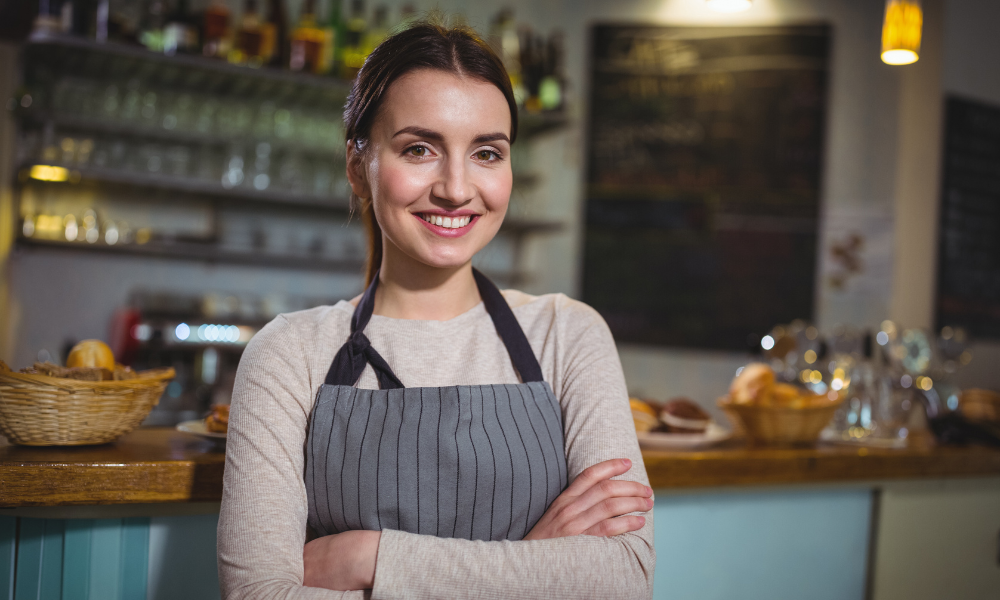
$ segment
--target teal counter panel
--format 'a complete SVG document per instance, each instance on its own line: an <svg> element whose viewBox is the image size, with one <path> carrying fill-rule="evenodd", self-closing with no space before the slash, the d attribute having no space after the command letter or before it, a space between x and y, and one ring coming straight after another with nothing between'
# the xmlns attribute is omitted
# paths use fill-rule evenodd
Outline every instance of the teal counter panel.
<svg viewBox="0 0 1000 600"><path fill-rule="evenodd" d="M653 598L657 600L787 600L864 600L872 497L869 489L821 491L776 491L671 495L667 490L658 490L654 508L655 542L657 561Z"/></svg>

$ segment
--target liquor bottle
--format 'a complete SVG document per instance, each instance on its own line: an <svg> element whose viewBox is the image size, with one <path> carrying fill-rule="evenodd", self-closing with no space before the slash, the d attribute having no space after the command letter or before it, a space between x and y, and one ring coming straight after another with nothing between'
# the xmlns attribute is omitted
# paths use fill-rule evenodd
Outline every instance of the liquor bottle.
<svg viewBox="0 0 1000 600"><path fill-rule="evenodd" d="M178 0L177 5L167 18L164 28L164 53L170 55L181 53L193 53L198 51L198 24L189 9L188 0Z"/></svg>
<svg viewBox="0 0 1000 600"><path fill-rule="evenodd" d="M216 57L225 57L231 45L229 38L229 27L230 11L222 0L213 0L204 13L203 42L202 52L205 56Z"/></svg>
<svg viewBox="0 0 1000 600"><path fill-rule="evenodd" d="M329 0L326 24L323 28L324 33L321 72L331 72L340 60L344 39L345 24L342 15L342 5L341 0Z"/></svg>
<svg viewBox="0 0 1000 600"><path fill-rule="evenodd" d="M525 94L522 80L520 40L512 9L504 8L496 16L492 24L489 39L489 43L502 60L510 78L516 100L519 105L523 102Z"/></svg>
<svg viewBox="0 0 1000 600"><path fill-rule="evenodd" d="M264 63L272 66L283 67L288 64L288 50L287 25L288 21L282 0L269 0L269 12L267 20L261 27L261 55Z"/></svg>
<svg viewBox="0 0 1000 600"><path fill-rule="evenodd" d="M149 49L156 52L162 52L164 49L164 26L166 14L166 9L164 0L147 0L144 7L142 18L142 23L140 29L140 42Z"/></svg>
<svg viewBox="0 0 1000 600"><path fill-rule="evenodd" d="M315 16L315 0L306 0L296 29L292 32L290 48L289 69L296 71L302 71L319 72L322 44L324 37L323 31L317 27Z"/></svg>
<svg viewBox="0 0 1000 600"><path fill-rule="evenodd" d="M387 22L388 10L386 6L382 5L375 8L372 21L372 25L363 36L362 47L364 59L387 37L388 33Z"/></svg>
<svg viewBox="0 0 1000 600"><path fill-rule="evenodd" d="M341 74L346 79L353 79L364 63L366 56L363 47L363 43L367 25L364 15L364 0L352 0L351 16L346 25Z"/></svg>
<svg viewBox="0 0 1000 600"><path fill-rule="evenodd" d="M246 0L245 9L242 14L239 28L236 33L234 47L229 53L229 61L238 64L246 64L256 67L260 66L263 62L261 54L262 38L261 23L257 11L257 0Z"/></svg>
<svg viewBox="0 0 1000 600"><path fill-rule="evenodd" d="M563 107L563 87L564 83L563 72L563 37L561 32L555 31L550 34L547 44L544 60L543 77L539 86L539 98L542 110L557 110Z"/></svg>

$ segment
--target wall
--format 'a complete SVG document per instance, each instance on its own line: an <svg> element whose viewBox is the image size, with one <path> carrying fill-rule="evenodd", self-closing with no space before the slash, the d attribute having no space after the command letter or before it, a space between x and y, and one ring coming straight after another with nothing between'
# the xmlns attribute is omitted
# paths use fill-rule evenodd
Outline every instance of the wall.
<svg viewBox="0 0 1000 600"><path fill-rule="evenodd" d="M944 94L956 95L993 104L1000 107L1000 71L996 68L1000 61L1000 39L996 36L994 24L1000 20L1000 3L990 0L953 0L946 3L943 82ZM996 368L1000 361L1000 341L974 343L972 349L974 358L972 363L959 374L959 383L964 387L977 387L1000 389L1000 375Z"/></svg>

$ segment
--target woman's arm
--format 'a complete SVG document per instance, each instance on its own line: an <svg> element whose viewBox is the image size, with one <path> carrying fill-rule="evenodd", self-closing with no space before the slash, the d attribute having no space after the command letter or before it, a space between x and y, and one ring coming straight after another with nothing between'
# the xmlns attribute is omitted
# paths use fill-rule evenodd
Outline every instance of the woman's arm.
<svg viewBox="0 0 1000 600"><path fill-rule="evenodd" d="M239 367L233 398L227 443L223 497L218 532L218 559L222 597L227 600L259 599L304 600L362 599L363 592L339 592L303 586L303 547L306 541L307 498L303 479L305 433L313 399L305 358L290 324L280 315L256 335L246 349Z"/></svg>
<svg viewBox="0 0 1000 600"><path fill-rule="evenodd" d="M609 538L584 535L535 541L489 542L446 539L389 530L381 532L372 597L376 599L405 598L472 598L495 597L555 599L560 598L647 598L651 595L654 565L652 512L648 512L642 529ZM563 298L545 342L560 346L543 355L543 368L562 405L569 480L574 481L586 468L611 459L628 458L633 467L619 478L649 485L637 443L621 367L611 334L598 314L585 305Z"/></svg>

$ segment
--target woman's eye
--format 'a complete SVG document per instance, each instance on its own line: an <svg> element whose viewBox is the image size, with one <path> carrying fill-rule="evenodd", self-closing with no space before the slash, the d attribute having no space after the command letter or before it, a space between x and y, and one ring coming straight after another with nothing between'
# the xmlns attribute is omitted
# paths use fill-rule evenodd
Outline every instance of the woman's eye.
<svg viewBox="0 0 1000 600"><path fill-rule="evenodd" d="M407 151L410 155L418 157L422 157L427 155L427 148L420 146L415 146L408 149Z"/></svg>
<svg viewBox="0 0 1000 600"><path fill-rule="evenodd" d="M495 152L488 150L481 150L476 153L476 159L483 161L489 161L500 157Z"/></svg>

